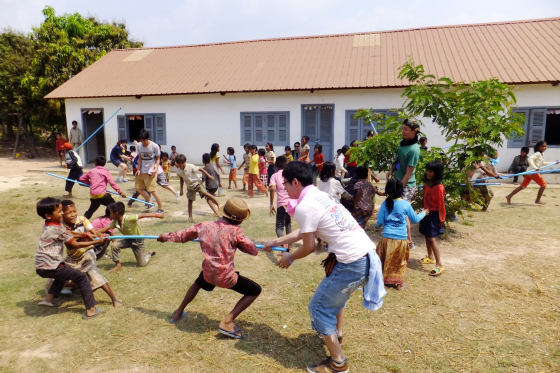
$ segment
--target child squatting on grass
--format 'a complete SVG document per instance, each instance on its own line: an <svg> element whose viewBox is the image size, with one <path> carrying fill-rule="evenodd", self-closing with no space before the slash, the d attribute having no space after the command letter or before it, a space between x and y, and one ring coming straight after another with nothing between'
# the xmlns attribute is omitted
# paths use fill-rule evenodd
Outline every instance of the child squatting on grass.
<svg viewBox="0 0 560 373"><path fill-rule="evenodd" d="M175 324L187 313L183 310L197 295L200 289L210 292L217 286L223 288L233 290L243 295L229 314L220 321L219 332L232 338L240 339L244 337L244 332L233 323L238 315L251 305L261 293L261 287L251 280L240 275L235 271L234 258L237 248L250 255L257 256L258 250L254 243L244 234L243 230L239 225L251 215L246 203L241 198L233 197L226 202L219 210L220 217L215 221L202 222L184 230L161 234L158 239L159 242L177 242L184 243L198 238L205 259L202 264L202 270L198 277L188 290L181 304L173 313L170 322Z"/></svg>
<svg viewBox="0 0 560 373"><path fill-rule="evenodd" d="M52 278L54 281L43 301L39 303L40 306L53 307L58 306L53 303L53 298L59 295L67 281L71 281L77 285L87 310L82 316L83 319L92 319L105 311L101 308L96 308L96 303L88 276L84 273L65 264L63 260L63 248L64 244L70 250L74 250L88 247L99 242L93 241L78 242L66 228L62 227L63 215L61 200L49 197L40 200L37 204L37 212L45 221L35 257L36 274L44 278ZM102 241L108 241L109 237L103 237Z"/></svg>

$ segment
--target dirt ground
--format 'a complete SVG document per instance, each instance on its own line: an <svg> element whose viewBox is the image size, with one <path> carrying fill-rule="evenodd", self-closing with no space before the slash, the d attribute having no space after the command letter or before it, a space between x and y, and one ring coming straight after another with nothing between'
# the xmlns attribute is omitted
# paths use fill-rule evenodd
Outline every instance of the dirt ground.
<svg viewBox="0 0 560 373"><path fill-rule="evenodd" d="M263 286L263 294L237 321L247 334L243 340L230 340L217 333L217 324L238 299L237 294L219 289L211 293L202 292L188 308L186 317L176 327L167 321L200 270L202 256L197 244L147 244L158 253L146 268L136 268L130 250L123 253L123 270L116 274L107 274L114 264L109 260L101 260L98 267L124 302L124 309L113 310L106 294L96 292L96 299L107 312L96 320L82 321L83 306L79 295L61 296L64 305L57 309L47 309L36 306L44 294L44 281L33 271L34 256L42 222L35 212L35 201L46 196L61 196L65 183L43 174L45 170L60 171L55 159L47 161L8 160L0 159L0 353L0 372L52 372L56 371L89 372L248 372L295 372L325 357L325 350L310 327L307 304L323 275L319 257L312 255L283 272L274 266L275 256L261 253L255 258L239 253L236 257L236 269ZM538 206L533 203L537 189L531 187L515 196L512 205L506 205L505 198L512 185L493 187L495 195L488 213L470 212L449 226L448 235L439 240L445 272L437 279L426 275L432 267L419 264L426 251L423 239L413 227L416 249L412 251L406 277L408 287L402 293L390 288L381 311L371 312L361 307L361 294L355 293L348 304L343 346L353 372L560 372L560 209L560 190L556 185L548 188L543 199L548 205ZM141 221L143 234L157 234L186 227L186 200L177 203L168 191L163 191L167 219ZM274 219L268 216L268 199L260 196L248 201L253 217L243 225L244 231L258 243L274 237ZM81 213L89 206L88 189L76 187L74 199ZM198 221L213 219L205 202L196 201L194 218ZM375 243L381 234L372 220L365 229ZM227 189L225 198L243 193ZM122 187L130 194L134 186L129 182ZM137 203L131 212L141 212Z"/></svg>

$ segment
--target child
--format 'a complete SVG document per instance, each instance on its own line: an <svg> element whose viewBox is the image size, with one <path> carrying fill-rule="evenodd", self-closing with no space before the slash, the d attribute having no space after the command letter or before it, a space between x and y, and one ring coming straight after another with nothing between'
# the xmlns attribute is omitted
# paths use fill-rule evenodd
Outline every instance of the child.
<svg viewBox="0 0 560 373"><path fill-rule="evenodd" d="M205 182L205 186L208 193L214 196L219 187L221 187L221 181L220 177L213 166L210 162L210 154L204 153L202 157L202 160L205 167L202 169L212 178L203 176L203 181Z"/></svg>
<svg viewBox="0 0 560 373"><path fill-rule="evenodd" d="M236 158L234 154L236 152L235 151L233 147L228 147L227 149L228 159L225 160L226 163L230 165L229 180L229 184L228 189L231 189L231 184L233 180L234 184L234 185L237 190L236 174L237 172ZM225 154L224 157L225 159Z"/></svg>
<svg viewBox="0 0 560 373"><path fill-rule="evenodd" d="M121 202L114 202L108 206L110 213L110 217L112 221L108 226L99 230L98 233L104 233L111 229L117 229L121 235L131 236L143 235L137 222L139 219L148 218L164 218L164 215L160 213L144 213L136 215L125 215L125 205ZM146 254L144 239L122 239L113 241L112 246L112 258L115 263L115 267L108 273L113 273L119 271L122 267L120 259L120 250L126 248L131 248L136 259L138 267L143 267L148 264L155 252L151 250Z"/></svg>
<svg viewBox="0 0 560 373"><path fill-rule="evenodd" d="M427 144L428 140L427 137L420 137L419 141L420 149L423 150L427 151L428 149Z"/></svg>
<svg viewBox="0 0 560 373"><path fill-rule="evenodd" d="M286 157L288 162L293 161L294 159L291 148L288 144L286 147L285 145L285 152L284 157Z"/></svg>
<svg viewBox="0 0 560 373"><path fill-rule="evenodd" d="M271 181L269 186L270 194L270 206L269 217L276 213L276 233L278 238L284 236L284 227L287 235L292 232L291 219L290 215L286 212L286 207L289 201L289 197L284 187L284 180L282 174L284 168L288 162L287 158L284 156L280 156L276 158L276 168L279 170L271 177ZM274 197L275 191L277 194L277 209L274 208Z"/></svg>
<svg viewBox="0 0 560 373"><path fill-rule="evenodd" d="M351 201L352 198L349 193L345 191L338 179L334 178L336 167L333 162L324 162L322 170L319 176L321 181L319 184L318 189L328 194L331 199L339 203L341 197Z"/></svg>
<svg viewBox="0 0 560 373"><path fill-rule="evenodd" d="M138 160L138 170L136 176L137 176L135 184L136 191L144 197L145 201L150 202L151 197L149 193L150 193L155 197L158 208L155 212L160 213L164 212L161 198L156 190L157 186L157 173L161 158L161 151L159 145L149 140L151 134L145 130L141 130L139 133L140 142L137 146L139 155ZM150 210L152 206L147 204L146 211Z"/></svg>
<svg viewBox="0 0 560 373"><path fill-rule="evenodd" d="M424 211L418 214L415 213L410 203L402 199L404 191L402 182L398 178L393 178L387 181L385 192L388 198L383 202L377 215L377 228L383 227L383 231L382 238L377 246L377 253L381 261L383 269L383 275L385 284L396 285L397 290L402 290L406 286L404 282L404 277L410 253L408 242L407 222L406 217L408 217L412 223L417 223L428 213Z"/></svg>
<svg viewBox="0 0 560 373"><path fill-rule="evenodd" d="M172 146L171 149L170 160L171 166L175 166L176 160L176 158L178 154L176 150L176 146Z"/></svg>
<svg viewBox="0 0 560 373"><path fill-rule="evenodd" d="M192 164L187 164L185 155L179 154L176 158L177 174L180 178L180 195L182 196L184 192L183 185L185 182L187 186L188 210L188 214L189 216L187 222L192 223L194 222L192 214L193 202L196 198L197 192L200 196L200 198L206 198L208 204L215 214L219 213L217 210L219 204L215 197L208 193L203 184L201 179L195 172L200 171L212 180L215 179L204 170Z"/></svg>
<svg viewBox="0 0 560 373"><path fill-rule="evenodd" d="M252 155L250 159L249 175L248 184L248 198L254 198L253 191L253 183L261 193L265 193L268 198L268 193L266 188L261 182L259 178L259 156L257 153L257 145L251 145L251 153Z"/></svg>
<svg viewBox="0 0 560 373"><path fill-rule="evenodd" d="M179 202L181 198L180 194L169 184L168 177L165 173L161 165L158 167L157 176L157 184L165 189L170 191L174 196L175 197L177 202ZM148 195L150 195L149 192Z"/></svg>
<svg viewBox="0 0 560 373"><path fill-rule="evenodd" d="M83 173L83 165L81 159L77 153L73 150L73 146L69 143L64 143L63 148L66 152L64 168L69 168L69 173L67 178L73 180L79 180ZM62 198L73 198L72 190L75 183L70 181L66 181L65 191L69 193Z"/></svg>
<svg viewBox="0 0 560 373"><path fill-rule="evenodd" d="M247 143L247 144L244 145L244 149L245 153L243 155L243 162L239 167L239 168L244 167L244 173L242 182L243 186L242 190L245 191L248 183L249 177L249 171L251 156L252 156L251 151L251 145Z"/></svg>
<svg viewBox="0 0 560 373"><path fill-rule="evenodd" d="M131 145L130 148L130 152L129 157L131 164L133 161L137 156L138 155L136 151L136 147L135 145Z"/></svg>
<svg viewBox="0 0 560 373"><path fill-rule="evenodd" d="M97 231L106 227L109 226L112 221L110 217L110 212L109 208L105 208L105 214L92 221L91 222L92 227ZM110 245L110 243L106 244L98 244L93 247L94 251L96 255L96 260L105 259L111 258L105 253ZM113 235L115 230L109 229L106 233L109 235Z"/></svg>
<svg viewBox="0 0 560 373"><path fill-rule="evenodd" d="M546 203L541 202L541 198L546 188L547 184L543 177L539 174L528 174L524 176L522 184L510 193L506 198L508 204L511 204L511 198L516 194L527 187L532 180L536 182L540 186L535 203L543 205ZM534 150L535 154L528 158L529 167L526 171L539 171L541 167L548 165L555 162L546 162L544 159L544 153L547 149L547 142L541 140L536 143ZM557 164L560 161L556 161Z"/></svg>
<svg viewBox="0 0 560 373"><path fill-rule="evenodd" d="M314 163L313 172L313 185L317 186L317 179L323 168L324 163L325 163L323 154L322 153L322 145L320 144L316 144L314 148L313 162L312 160L311 163Z"/></svg>
<svg viewBox="0 0 560 373"><path fill-rule="evenodd" d="M25 155L26 158L31 159L35 158L35 156L34 156L29 148L26 148Z"/></svg>
<svg viewBox="0 0 560 373"><path fill-rule="evenodd" d="M247 278L240 275L235 271L234 260L236 248L250 255L256 256L258 252L256 246L249 238L245 236L242 229L239 225L250 216L250 210L242 199L235 197L227 201L219 211L220 218L215 221L207 221L193 226L185 230L161 234L158 239L159 242L187 242L198 238L205 259L202 264L202 270L198 277L188 290L181 304L173 313L170 322L175 324L187 313L183 311L188 304L194 300L200 289L210 292L217 286L223 288L232 290L243 295L229 314L220 321L219 332L231 338L239 339L244 337L244 332L233 323L238 315L251 305L261 293L261 288L258 284Z"/></svg>
<svg viewBox="0 0 560 373"><path fill-rule="evenodd" d="M167 183L168 183L170 179L170 172L171 162L170 162L168 153L162 151L161 156L161 167L163 171Z"/></svg>
<svg viewBox="0 0 560 373"><path fill-rule="evenodd" d="M353 200L354 207L353 208L352 215L363 229L372 215L374 207L373 201L374 203L375 194L382 195L371 183L367 181L368 173L368 168L364 166L360 166L356 168L356 176L358 180L353 186L355 193Z"/></svg>
<svg viewBox="0 0 560 373"><path fill-rule="evenodd" d="M96 308L96 303L88 276L84 273L77 270L67 265L63 261L63 248L64 244L69 250L84 248L96 243L95 241L77 242L73 236L61 225L63 218L61 200L49 197L40 200L37 204L37 212L45 221L39 241L37 252L35 258L36 273L43 278L52 278L54 281L48 292L48 295L39 304L40 306L51 307L58 306L52 302L55 296L60 294L66 282L71 281L77 285L79 289L86 308L86 313L82 315L82 319L92 319L105 311L101 308ZM108 241L108 238L103 238L102 241Z"/></svg>
<svg viewBox="0 0 560 373"><path fill-rule="evenodd" d="M55 148L58 155L59 156L60 166L63 167L63 158L65 154L64 151L63 146L67 141L62 137L61 133L57 133L56 136Z"/></svg>
<svg viewBox="0 0 560 373"><path fill-rule="evenodd" d="M344 145L342 149L340 149L340 153L336 153L338 154L334 162L336 166L335 177L339 178L340 179L345 178L347 171L344 167L345 154L349 149L348 145Z"/></svg>
<svg viewBox="0 0 560 373"><path fill-rule="evenodd" d="M262 184L266 188L268 184L268 177L266 156L266 150L262 148L258 150L259 160L258 159L259 174L259 179Z"/></svg>
<svg viewBox="0 0 560 373"><path fill-rule="evenodd" d="M211 146L210 158L211 156L211 162L214 167L215 167L216 171L216 172L221 171L222 175L224 172L220 164L220 160L218 152L220 151L220 147L219 144L215 143Z"/></svg>
<svg viewBox="0 0 560 373"><path fill-rule="evenodd" d="M113 189L121 195L121 197L126 198L126 196L115 182L109 171L104 167L106 163L106 158L103 156L98 156L95 160L96 167L89 171L78 179L81 181L90 185L90 206L84 215L87 219L91 218L100 205L107 206L115 202L110 193L106 193L107 183L111 185Z"/></svg>
<svg viewBox="0 0 560 373"><path fill-rule="evenodd" d="M308 144L309 140L309 136L303 136L301 140L301 142L302 146L300 155L298 159L299 161L303 161L307 163L311 162L310 161L309 155L310 151L310 148Z"/></svg>
<svg viewBox="0 0 560 373"><path fill-rule="evenodd" d="M267 185L270 184L270 179L273 174L277 172L277 168L276 170L275 165L276 156L273 150L273 144L269 142L269 143L266 144L265 149L266 149L265 158L267 162Z"/></svg>
<svg viewBox="0 0 560 373"><path fill-rule="evenodd" d="M89 278L93 293L99 288L103 289L111 299L115 308L117 309L122 307L122 302L113 292L108 282L97 269L97 259L93 245L88 247L77 249L67 249L67 256L64 262L71 267L87 274ZM86 238L101 237L89 221L89 220L82 216L78 216L76 208L73 202L69 200L62 201L63 215L63 226L79 241Z"/></svg>
<svg viewBox="0 0 560 373"><path fill-rule="evenodd" d="M441 262L439 250L436 239L445 222L446 215L445 200L445 189L442 182L444 171L443 164L439 161L432 161L426 164L426 171L424 191L424 210L428 210L427 216L420 221L419 230L421 234L425 236L428 255L420 262L424 264L436 264L436 268L428 273L432 276L439 276L444 270Z"/></svg>
<svg viewBox="0 0 560 373"><path fill-rule="evenodd" d="M488 177L492 177L499 178L499 175L495 167L492 163L490 158L490 162L486 162L482 161L478 163L474 166L475 170L471 177L471 182L476 182L480 184L485 184L487 181L476 181L479 179ZM483 185L478 185L473 188L478 191L481 195L484 200L482 211L484 212L488 211L488 207L494 195L492 189L487 186ZM497 151L496 154L492 157L497 157Z"/></svg>
<svg viewBox="0 0 560 373"><path fill-rule="evenodd" d="M516 174L526 172L529 165L528 161L529 147L522 147L519 155L514 157L512 162L507 171L507 173L511 173ZM513 184L518 186L518 176L513 177Z"/></svg>

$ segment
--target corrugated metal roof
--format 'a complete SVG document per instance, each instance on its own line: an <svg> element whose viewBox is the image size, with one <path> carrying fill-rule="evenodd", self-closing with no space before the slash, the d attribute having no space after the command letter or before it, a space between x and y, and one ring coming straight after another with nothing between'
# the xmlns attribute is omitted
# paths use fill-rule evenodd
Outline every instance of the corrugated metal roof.
<svg viewBox="0 0 560 373"><path fill-rule="evenodd" d="M46 96L51 98L110 97L269 91L398 87L406 86L408 82L397 79L397 69L411 56L417 64L423 64L427 72L457 81L474 81L497 77L503 82L515 84L553 82L560 81L560 18L470 25L445 26L371 33L273 39L201 45L123 50L114 50Z"/></svg>

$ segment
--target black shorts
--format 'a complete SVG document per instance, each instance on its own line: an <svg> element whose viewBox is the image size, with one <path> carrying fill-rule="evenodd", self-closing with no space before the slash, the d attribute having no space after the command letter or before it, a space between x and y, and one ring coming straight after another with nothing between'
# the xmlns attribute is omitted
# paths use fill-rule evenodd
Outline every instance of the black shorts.
<svg viewBox="0 0 560 373"><path fill-rule="evenodd" d="M262 288L258 284L251 280L238 274L240 272L236 272L238 275L238 281L234 286L229 289L237 292L245 296L257 296L261 294ZM195 280L195 284L196 284L202 289L209 292L213 291L216 286L209 283L204 279L203 272L201 271L198 278Z"/></svg>

